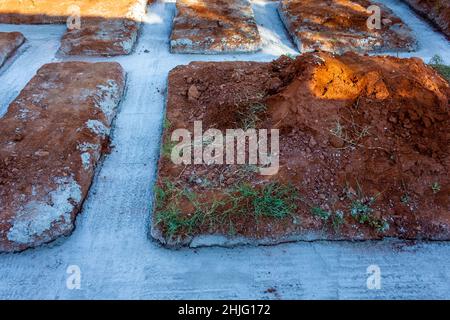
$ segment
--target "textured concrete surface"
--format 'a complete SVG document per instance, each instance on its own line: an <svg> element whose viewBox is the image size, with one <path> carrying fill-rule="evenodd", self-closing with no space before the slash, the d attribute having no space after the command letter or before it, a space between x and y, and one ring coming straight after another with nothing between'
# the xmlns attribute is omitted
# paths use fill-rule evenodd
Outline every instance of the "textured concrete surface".
<svg viewBox="0 0 450 320"><path fill-rule="evenodd" d="M25 42L25 39L21 33L15 32L6 33L0 32L0 68L7 60L7 59L14 55L14 54L19 47Z"/></svg>
<svg viewBox="0 0 450 320"><path fill-rule="evenodd" d="M351 243L347 242L323 242L286 244L272 247L258 247L186 249L175 251L164 249L148 239L149 216L163 114L167 73L174 66L196 60L249 60L268 61L283 53L296 53L277 16L276 4L255 1L253 5L263 43L263 49L258 54L213 56L168 54L170 27L174 12L174 3L151 5L134 55L110 59L84 59L88 61L119 61L128 74L127 92L116 119L112 142L115 146L111 155L107 156L95 179L82 214L78 217L74 233L69 237L47 246L15 254L0 254L0 298L7 299L41 298L56 299L121 298L183 298L187 299L208 298L295 298L340 298L366 299L371 298L450 298L450 243L419 243L414 245L395 241ZM29 41L28 48L0 76L0 116L42 63L58 60L55 55L64 26L14 26L0 25L0 31L22 31ZM450 44L403 5L393 4L417 34L422 49L418 54L427 59L437 52L450 64ZM381 290L368 290L366 285L368 265L377 264L381 269ZM81 289L67 289L67 268L72 265L79 266L81 273ZM270 287L276 287L277 294L263 293Z"/></svg>

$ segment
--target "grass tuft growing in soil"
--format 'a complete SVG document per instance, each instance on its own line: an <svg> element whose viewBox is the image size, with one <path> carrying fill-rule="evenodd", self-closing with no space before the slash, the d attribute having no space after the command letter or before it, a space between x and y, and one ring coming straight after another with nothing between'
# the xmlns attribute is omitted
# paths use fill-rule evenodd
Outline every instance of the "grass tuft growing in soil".
<svg viewBox="0 0 450 320"><path fill-rule="evenodd" d="M430 61L429 65L439 72L449 83L450 81L450 66L446 65L445 65L443 60L439 55L435 55Z"/></svg>
<svg viewBox="0 0 450 320"><path fill-rule="evenodd" d="M358 199L352 202L350 209L351 216L357 221L361 224L366 224L373 228L379 232L386 232L389 228L389 224L385 221L381 219L374 216L374 212L373 205L376 199L375 197L363 197L362 199Z"/></svg>
<svg viewBox="0 0 450 320"><path fill-rule="evenodd" d="M269 183L260 187L256 187L242 183L224 192L220 199L205 199L204 195L180 186L166 179L162 184L155 187L155 223L164 229L167 238L172 239L176 237L191 236L198 234L203 230L211 232L219 230L228 230L229 235L235 233L235 221L239 218L253 219L257 223L260 218L282 219L294 214L297 209L298 194L295 188L289 185L283 185L279 183Z"/></svg>
<svg viewBox="0 0 450 320"><path fill-rule="evenodd" d="M241 121L241 127L245 130L252 129L256 128L257 125L261 120L262 115L266 112L267 107L265 104L259 103L253 103L247 108L246 108L245 112L239 112L239 115L242 120Z"/></svg>
<svg viewBox="0 0 450 320"><path fill-rule="evenodd" d="M281 219L293 214L297 208L296 201L298 198L296 190L291 186L282 185L278 183L270 183L259 189L257 189L248 184L242 184L230 193L230 197L233 202L233 209L238 210L244 210L252 213L257 217L269 217Z"/></svg>

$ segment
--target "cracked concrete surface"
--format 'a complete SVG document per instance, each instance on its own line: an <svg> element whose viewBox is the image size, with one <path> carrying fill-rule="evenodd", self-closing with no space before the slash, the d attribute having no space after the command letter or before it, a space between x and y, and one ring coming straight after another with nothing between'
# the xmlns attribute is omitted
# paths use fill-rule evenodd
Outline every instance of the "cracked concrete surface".
<svg viewBox="0 0 450 320"><path fill-rule="evenodd" d="M117 116L112 136L113 153L105 158L102 168L98 172L72 235L49 245L17 254L0 254L0 298L6 299L45 298L50 299L129 298L149 298L191 299L208 298L229 299L238 298L271 299L278 298L272 293L264 293L268 288L275 287L280 298L287 299L351 298L358 299L450 299L450 243L441 242L412 244L393 240L380 242L302 242L269 247L255 247L186 249L175 251L165 249L148 239L148 228L164 107L167 73L174 66L196 60L245 60L268 61L283 53L296 53L277 15L275 2L254 1L253 6L263 42L263 49L257 54L216 56L168 54L170 29L174 13L174 3L156 3L150 6L135 52L129 56L113 58L83 58L84 61L116 61L121 63L128 75L127 92ZM42 64L62 59L55 55L65 26L20 26L0 25L0 31L21 31L29 41L27 48L0 73L0 116L4 114L6 108ZM413 27L422 49L416 54L427 60L438 52L450 64L450 45L443 36L435 31L411 12L407 7L392 0L382 0ZM374 263L381 267L381 290L368 290L366 268ZM67 268L71 265L79 265L81 272L81 290L70 290L66 288Z"/></svg>

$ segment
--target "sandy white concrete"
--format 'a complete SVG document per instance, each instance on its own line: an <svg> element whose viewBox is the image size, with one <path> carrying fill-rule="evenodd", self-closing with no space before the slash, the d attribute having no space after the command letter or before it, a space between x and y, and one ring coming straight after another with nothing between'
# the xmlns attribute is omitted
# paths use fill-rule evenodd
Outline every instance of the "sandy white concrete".
<svg viewBox="0 0 450 320"><path fill-rule="evenodd" d="M323 242L287 244L271 247L258 247L186 249L175 251L165 249L148 239L149 220L151 212L152 193L160 142L167 75L170 68L196 60L245 60L268 61L283 53L296 53L276 13L276 2L254 1L254 8L264 42L264 49L257 54L218 56L184 55L170 55L168 49L169 36L174 9L174 3L157 3L151 6L136 49L131 56L106 59L79 59L87 61L119 61L128 73L127 92L116 119L112 142L115 148L106 158L95 179L73 234L46 246L16 254L0 254L0 298L7 299L39 298L56 299L113 298L166 298L171 299L224 298L295 298L353 298L357 299L378 298L450 298L450 243L407 243L400 241L366 242ZM28 39L27 48L0 73L0 115L43 63L64 60L55 55L64 26L20 26L0 25L0 31L22 31ZM450 44L403 6L399 6L401 13L416 25L421 44L427 51L419 51L426 57L437 52L449 62ZM382 290L367 290L367 267L373 264L380 265ZM81 290L70 290L66 287L67 269L71 265L79 265L81 272ZM278 289L276 294L264 292L271 287ZM395 1L384 1L388 4L396 8Z"/></svg>
<svg viewBox="0 0 450 320"><path fill-rule="evenodd" d="M439 55L444 60L446 64L450 64L450 44L442 33L439 32L427 22L420 17L413 11L410 8L406 3L398 0L376 0L376 2L382 3L389 7L393 12L405 22L407 23L412 30L418 41L418 49L416 52L406 53L399 53L398 57L413 57L417 56L422 58L427 64L434 55Z"/></svg>

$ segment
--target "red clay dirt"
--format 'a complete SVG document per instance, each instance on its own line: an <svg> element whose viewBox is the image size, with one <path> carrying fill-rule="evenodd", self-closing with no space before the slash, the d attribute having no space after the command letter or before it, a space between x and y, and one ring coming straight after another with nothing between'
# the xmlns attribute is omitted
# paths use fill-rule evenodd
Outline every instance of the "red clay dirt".
<svg viewBox="0 0 450 320"><path fill-rule="evenodd" d="M7 59L11 57L21 45L25 42L25 38L24 37L21 33L17 32L0 32L0 68L5 63Z"/></svg>
<svg viewBox="0 0 450 320"><path fill-rule="evenodd" d="M177 0L177 14L174 20L170 43L170 50L174 53L202 53L213 54L231 52L235 53L244 52L253 52L259 50L261 45L261 41L251 5L248 0Z"/></svg>
<svg viewBox="0 0 450 320"><path fill-rule="evenodd" d="M388 8L384 5L367 0L327 0L323 1L309 0L280 0L278 10L281 18L294 41L301 52L309 52L317 50L322 50L337 53L350 51L362 53L371 52L383 52L412 51L416 49L417 43L410 28ZM367 23L372 13L367 9L374 4L381 8L381 29L369 29Z"/></svg>
<svg viewBox="0 0 450 320"><path fill-rule="evenodd" d="M387 56L371 57L348 53L339 57L321 52L305 54L294 60L284 56L270 63L244 62L196 62L173 69L169 76L167 119L157 180L152 235L167 246L187 245L202 235L222 235L231 239L238 237L272 243L295 239L302 240L337 239L358 240L384 238L450 240L450 134L449 83L419 59L401 59ZM262 176L248 165L176 165L170 160L171 134L176 128L188 128L192 133L194 120L203 120L203 131L210 129L242 128L254 105L263 105L254 121L255 128L280 129L280 170L275 176Z"/></svg>
<svg viewBox="0 0 450 320"><path fill-rule="evenodd" d="M38 1L28 0L5 0L0 2L0 23L29 24L60 23L66 23L69 17L73 17L77 12L73 10L73 6L78 7L80 16L80 28L68 29L62 40L60 53L71 55L111 56L127 54L131 52L137 37L141 20L146 11L147 0L115 0L113 6L111 1L103 0L42 0ZM70 18L71 22L76 21Z"/></svg>
<svg viewBox="0 0 450 320"><path fill-rule="evenodd" d="M433 23L437 27L450 39L450 2L447 0L403 0L407 3L418 13Z"/></svg>
<svg viewBox="0 0 450 320"><path fill-rule="evenodd" d="M65 62L44 65L11 104L7 112L0 120L0 252L19 251L51 241L62 235L67 235L74 229L74 222L92 181L95 168L102 155L108 150L110 127L124 90L125 76L123 69L118 63Z"/></svg>

